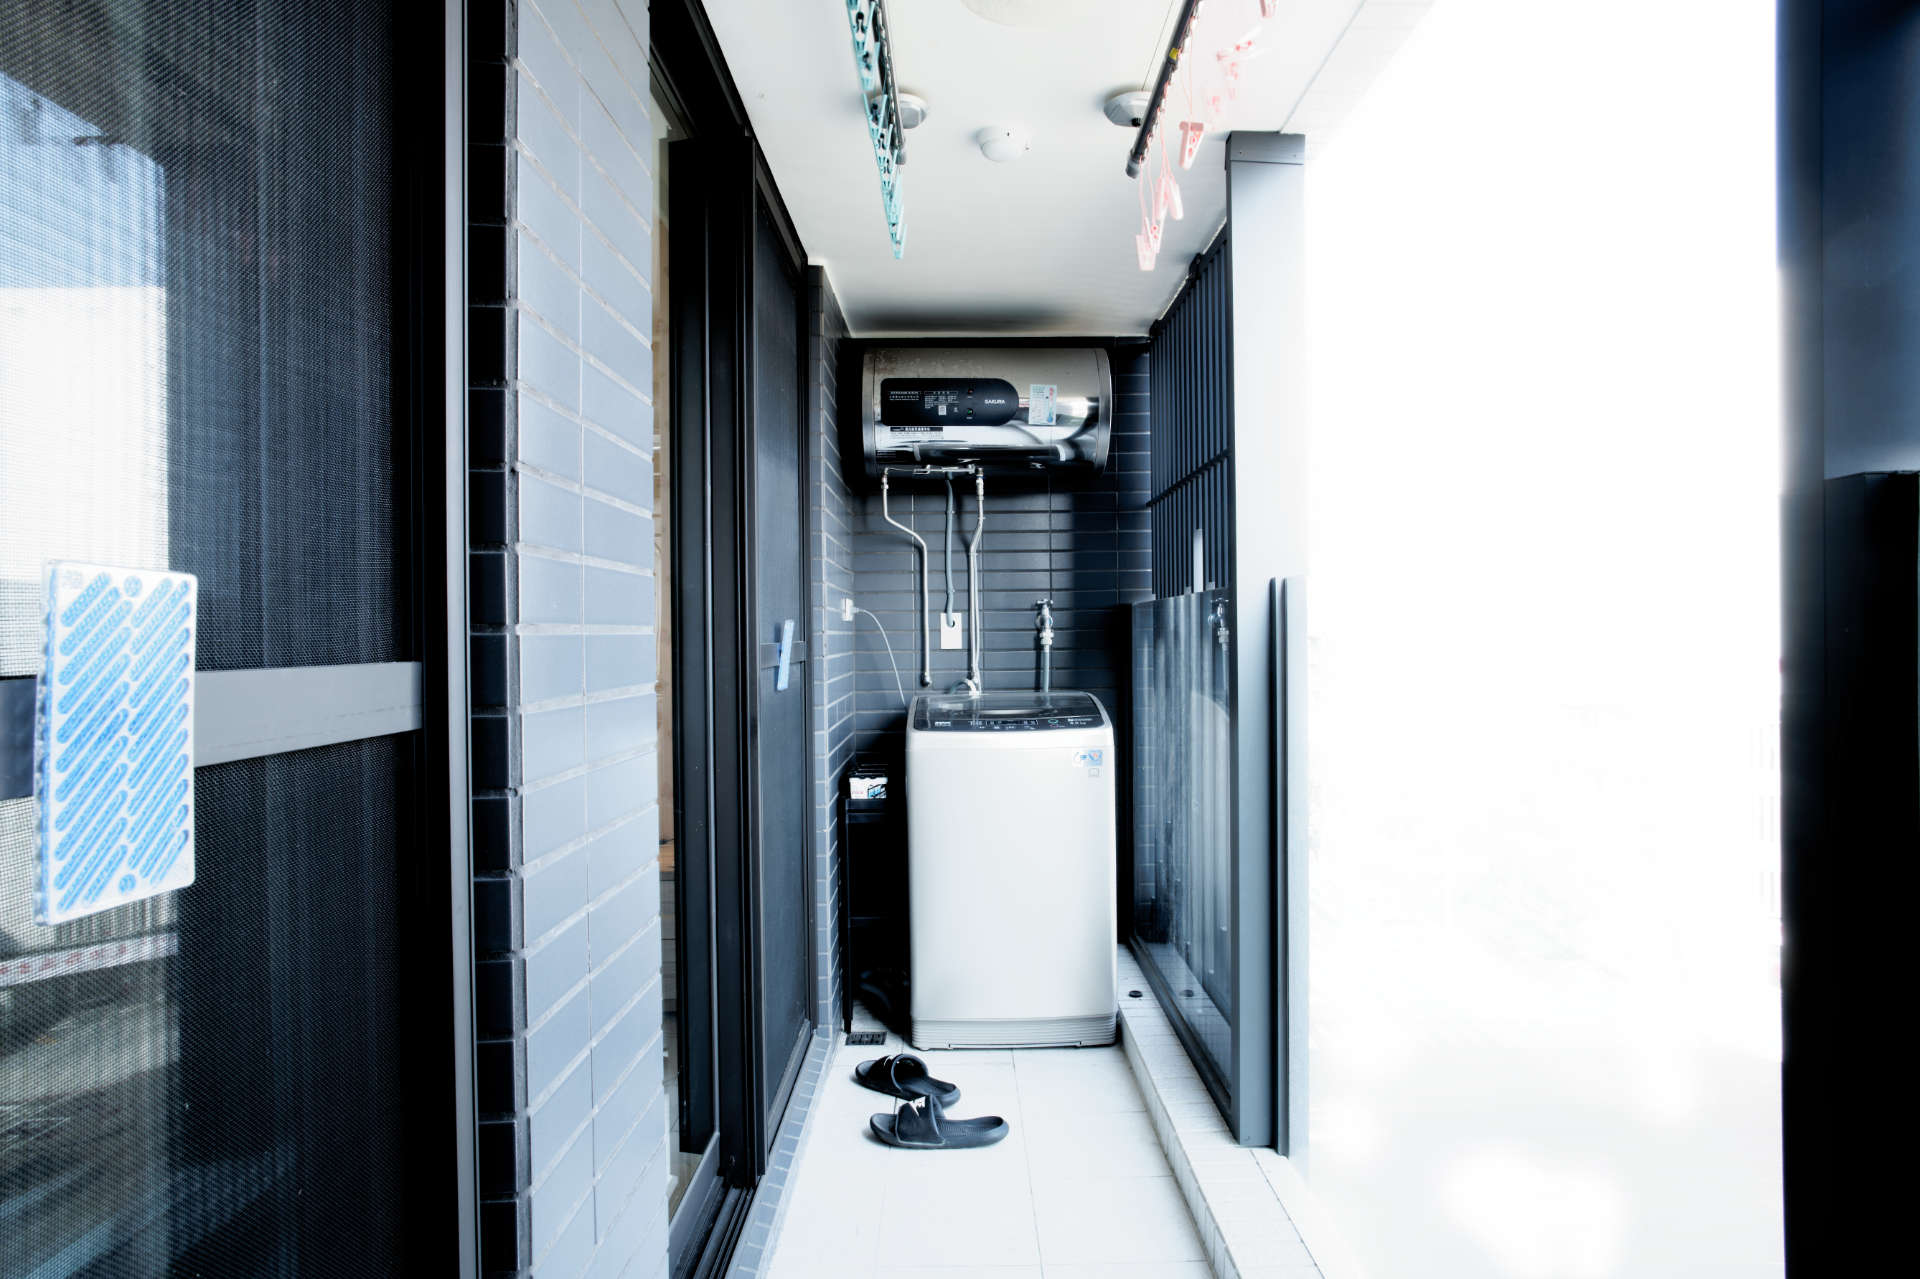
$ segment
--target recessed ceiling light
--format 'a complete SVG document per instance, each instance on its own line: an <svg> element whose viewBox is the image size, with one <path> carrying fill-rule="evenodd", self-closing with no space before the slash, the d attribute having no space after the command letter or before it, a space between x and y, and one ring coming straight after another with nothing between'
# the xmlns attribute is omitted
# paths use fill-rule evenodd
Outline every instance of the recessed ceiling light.
<svg viewBox="0 0 1920 1279"><path fill-rule="evenodd" d="M904 129L911 130L923 123L928 114L928 106L925 99L911 93L899 92L897 98L900 125Z"/></svg>

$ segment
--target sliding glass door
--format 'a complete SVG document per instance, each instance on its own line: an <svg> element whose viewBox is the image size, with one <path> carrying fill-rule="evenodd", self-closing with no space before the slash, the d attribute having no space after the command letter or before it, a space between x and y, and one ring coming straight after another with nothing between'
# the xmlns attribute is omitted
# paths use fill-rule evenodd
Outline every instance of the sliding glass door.
<svg viewBox="0 0 1920 1279"><path fill-rule="evenodd" d="M804 406L804 255L694 4L664 0L650 14L663 231L658 232L657 367L666 371L656 391L667 529L671 668L671 849L663 848L663 921L669 929L668 1081L676 1093L670 1233L674 1275L710 1275L723 1266L765 1171L814 1032L809 705Z"/></svg>
<svg viewBox="0 0 1920 1279"><path fill-rule="evenodd" d="M441 549L416 498L428 481L421 434L428 370L400 301L414 285L412 217L440 197L405 187L396 88L406 43L387 7L369 0L209 5L76 0L0 8L0 661L0 1279L58 1275L338 1276L447 1268L458 1255L450 1003L447 755L421 728L429 594L414 566ZM36 804L21 752L40 668L42 567L58 559L198 575L199 735L192 803L196 880L188 887L50 927L35 922Z"/></svg>
<svg viewBox="0 0 1920 1279"><path fill-rule="evenodd" d="M750 748L754 772L753 899L758 952L753 982L758 1010L760 1147L762 1160L771 1162L772 1147L813 1031L811 880L807 816L811 813L807 582L801 317L804 257L772 205L771 181L755 180L752 228L752 392L747 451L751 459L752 603L749 614L754 664Z"/></svg>

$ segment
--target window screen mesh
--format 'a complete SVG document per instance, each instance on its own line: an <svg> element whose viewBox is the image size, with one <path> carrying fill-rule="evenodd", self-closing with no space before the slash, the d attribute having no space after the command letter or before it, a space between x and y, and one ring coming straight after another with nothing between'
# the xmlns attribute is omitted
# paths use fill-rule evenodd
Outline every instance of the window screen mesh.
<svg viewBox="0 0 1920 1279"><path fill-rule="evenodd" d="M52 962L52 969L0 989L0 1275L163 1276L357 1275L387 1273L399 1251L404 1171L397 877L394 860L410 778L410 739L383 738L199 769L194 886L54 930L37 929L10 890L0 924L0 964ZM31 800L0 802L0 840L23 838Z"/></svg>
<svg viewBox="0 0 1920 1279"><path fill-rule="evenodd" d="M34 610L46 558L84 558L189 571L200 575L202 669L403 660L395 563L392 339L390 34L381 6L362 1L317 4L24 0L0 6L0 495L0 677L38 671Z"/></svg>
<svg viewBox="0 0 1920 1279"><path fill-rule="evenodd" d="M0 5L0 679L38 672L40 575L46 559L78 558L189 571L200 576L199 664L202 670L410 660L396 486L390 17L374 0L8 0ZM400 857L416 739L372 740L198 770L196 884L180 892L51 929L31 923L33 801L0 799L0 1276L353 1275L396 1273L407 1158L401 1112Z"/></svg>

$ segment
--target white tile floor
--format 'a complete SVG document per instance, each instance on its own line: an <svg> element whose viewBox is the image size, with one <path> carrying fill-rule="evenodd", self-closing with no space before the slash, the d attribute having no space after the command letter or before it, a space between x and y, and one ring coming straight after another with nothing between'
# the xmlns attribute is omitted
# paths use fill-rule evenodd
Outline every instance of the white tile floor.
<svg viewBox="0 0 1920 1279"><path fill-rule="evenodd" d="M890 1107L889 1100L852 1082L856 1062L904 1047L892 1036L883 1047L842 1046L821 1089L769 1270L772 1279L1196 1279L1210 1276L1204 1249L1159 1144L1122 1049L919 1052L935 1075L962 1087L956 1116L999 1114L1008 1120L1012 1133L998 1146L970 1151L903 1151L884 1146L868 1133L868 1117Z"/></svg>

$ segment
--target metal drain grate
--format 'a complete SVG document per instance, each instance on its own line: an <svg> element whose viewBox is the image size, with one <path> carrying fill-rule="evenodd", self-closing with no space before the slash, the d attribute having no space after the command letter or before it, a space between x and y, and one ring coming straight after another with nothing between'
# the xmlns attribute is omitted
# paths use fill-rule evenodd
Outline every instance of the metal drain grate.
<svg viewBox="0 0 1920 1279"><path fill-rule="evenodd" d="M865 1046L882 1045L885 1041L885 1031L852 1031L847 1034L845 1043L852 1046Z"/></svg>

